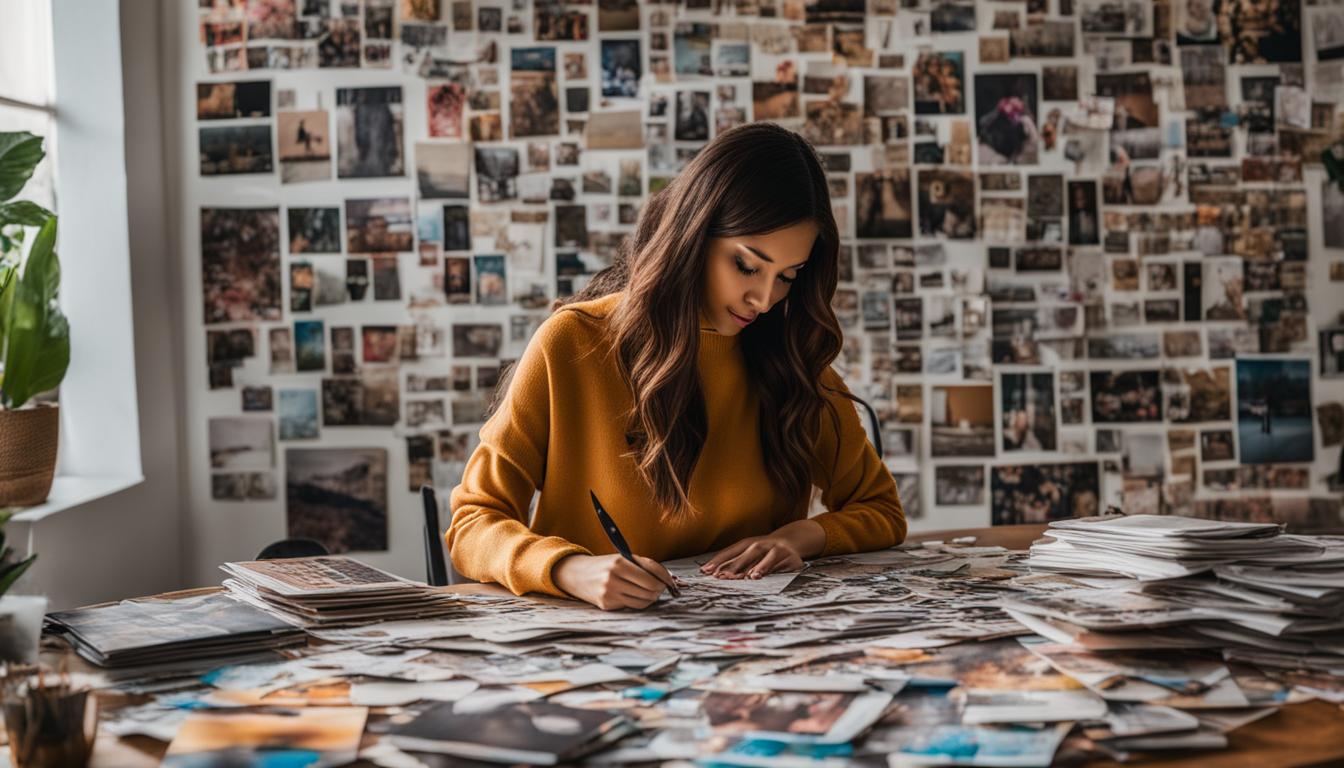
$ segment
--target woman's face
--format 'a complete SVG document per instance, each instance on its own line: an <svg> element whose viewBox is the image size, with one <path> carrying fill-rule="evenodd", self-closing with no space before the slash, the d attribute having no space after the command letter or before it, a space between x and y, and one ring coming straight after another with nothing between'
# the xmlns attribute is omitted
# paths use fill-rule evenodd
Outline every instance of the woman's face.
<svg viewBox="0 0 1344 768"><path fill-rule="evenodd" d="M711 238L709 242L701 311L703 320L721 335L735 335L760 314L768 311L788 294L790 285L809 258L818 233L817 225L809 218L770 233L735 237Z"/></svg>

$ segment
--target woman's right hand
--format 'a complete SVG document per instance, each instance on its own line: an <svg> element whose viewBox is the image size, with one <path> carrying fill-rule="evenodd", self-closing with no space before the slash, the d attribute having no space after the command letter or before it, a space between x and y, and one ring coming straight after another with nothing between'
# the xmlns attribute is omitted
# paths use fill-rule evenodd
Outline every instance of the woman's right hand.
<svg viewBox="0 0 1344 768"><path fill-rule="evenodd" d="M624 608L643 609L654 603L665 589L674 582L670 573L657 561L636 555L637 566L618 554L595 556L573 554L563 558L553 566L552 578L556 585L570 595L605 610L615 610Z"/></svg>

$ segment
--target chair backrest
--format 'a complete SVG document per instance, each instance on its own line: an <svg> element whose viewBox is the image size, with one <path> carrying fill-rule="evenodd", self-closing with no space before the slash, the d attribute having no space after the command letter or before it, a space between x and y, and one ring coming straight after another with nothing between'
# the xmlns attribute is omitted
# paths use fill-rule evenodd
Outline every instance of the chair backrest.
<svg viewBox="0 0 1344 768"><path fill-rule="evenodd" d="M256 560L281 559L303 557L324 556L330 554L327 548L321 543L315 540L306 538L287 538L269 544L257 555Z"/></svg>
<svg viewBox="0 0 1344 768"><path fill-rule="evenodd" d="M430 586L445 586L449 584L442 537L443 531L440 527L437 495L432 485L426 484L421 486L421 492L425 521L424 530L427 582Z"/></svg>
<svg viewBox="0 0 1344 768"><path fill-rule="evenodd" d="M866 409L869 421L867 432L870 440L873 444L879 459L884 458L884 450L882 442L881 425L874 408L864 399L855 396L858 403Z"/></svg>

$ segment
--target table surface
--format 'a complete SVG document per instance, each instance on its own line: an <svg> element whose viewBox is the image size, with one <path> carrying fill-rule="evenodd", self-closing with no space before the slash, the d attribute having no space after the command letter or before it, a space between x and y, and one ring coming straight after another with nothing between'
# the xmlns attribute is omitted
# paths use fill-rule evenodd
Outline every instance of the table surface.
<svg viewBox="0 0 1344 768"><path fill-rule="evenodd" d="M1271 767L1320 768L1344 766L1344 707L1325 701L1316 700L1282 706L1277 713L1228 733L1229 747L1222 750L1186 752L1160 758L1124 763L1125 768L1140 766L1156 768L1267 768ZM100 730L90 768L135 768L158 765L167 744L145 737L117 738ZM1042 534L1043 525L1023 525L918 533L909 535L908 541L950 540L957 537L974 536L979 545L998 545L1013 549L1025 549ZM458 592L488 592L502 589L498 586L473 584L446 588ZM1103 760L1084 763L1085 768L1120 768L1123 764ZM373 765L362 761L354 765Z"/></svg>

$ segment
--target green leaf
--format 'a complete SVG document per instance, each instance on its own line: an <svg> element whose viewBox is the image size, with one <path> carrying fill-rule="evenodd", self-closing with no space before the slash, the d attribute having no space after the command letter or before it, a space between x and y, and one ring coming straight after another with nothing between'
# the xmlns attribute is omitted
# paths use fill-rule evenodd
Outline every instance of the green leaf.
<svg viewBox="0 0 1344 768"><path fill-rule="evenodd" d="M16 201L0 204L0 227L13 224L40 227L55 214L32 201Z"/></svg>
<svg viewBox="0 0 1344 768"><path fill-rule="evenodd" d="M55 303L60 279L59 263L53 248L56 235L56 218L43 225L33 243L23 274L14 290L7 327L8 345L5 355L5 373L1 391L10 408L19 408L33 396L57 387L63 378L69 363L69 343L68 322Z"/></svg>
<svg viewBox="0 0 1344 768"><path fill-rule="evenodd" d="M13 585L26 571L30 567L37 557L35 553L24 560L17 563L0 566L0 595L5 594Z"/></svg>
<svg viewBox="0 0 1344 768"><path fill-rule="evenodd" d="M42 148L42 138L26 131L0 133L0 201L9 200L19 193L45 154Z"/></svg>

